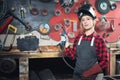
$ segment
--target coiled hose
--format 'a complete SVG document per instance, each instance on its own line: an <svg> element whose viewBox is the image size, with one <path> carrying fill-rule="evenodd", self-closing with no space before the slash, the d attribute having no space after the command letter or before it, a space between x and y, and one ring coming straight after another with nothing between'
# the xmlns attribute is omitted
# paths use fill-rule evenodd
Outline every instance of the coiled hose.
<svg viewBox="0 0 120 80"><path fill-rule="evenodd" d="M67 62L65 58L64 52L62 51L61 53L63 61L65 62L65 64L73 70L74 70L74 67Z"/></svg>

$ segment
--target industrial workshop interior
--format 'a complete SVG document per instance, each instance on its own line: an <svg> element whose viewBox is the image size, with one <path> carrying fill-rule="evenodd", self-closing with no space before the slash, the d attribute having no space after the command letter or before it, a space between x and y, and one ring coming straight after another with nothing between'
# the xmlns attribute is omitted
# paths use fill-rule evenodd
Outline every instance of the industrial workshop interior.
<svg viewBox="0 0 120 80"><path fill-rule="evenodd" d="M72 46L74 43L76 37L80 32L82 29L80 24L80 20L78 14L79 10L82 6L86 4L90 4L94 10L97 17L97 21L95 27L96 34L100 36L105 41L107 48L108 54L107 52L108 63L107 68L103 71L104 75L103 74L102 80L120 80L120 0L0 0L0 80L74 80L73 77L74 70L76 59L71 59L71 57L64 54L65 48L65 44L68 43ZM91 80L89 79L79 79L82 80ZM86 47L86 51L88 50Z"/></svg>

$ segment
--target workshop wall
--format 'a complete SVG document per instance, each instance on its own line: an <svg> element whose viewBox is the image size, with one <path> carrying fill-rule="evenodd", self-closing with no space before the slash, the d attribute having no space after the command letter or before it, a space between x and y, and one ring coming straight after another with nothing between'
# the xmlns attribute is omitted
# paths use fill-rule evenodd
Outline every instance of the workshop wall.
<svg viewBox="0 0 120 80"><path fill-rule="evenodd" d="M80 29L79 24L80 23L78 19L77 12L79 8L80 7L85 3L89 2L93 7L95 10L98 17L98 21L96 27L96 31L103 37L109 42L114 42L118 41L118 38L120 34L119 32L120 28L119 29L120 23L119 21L120 17L120 11L119 6L120 8L120 2L112 1L104 0L105 4L107 4L106 7L102 6L100 6L102 1L100 0L71 0L67 2L66 2L63 0L1 0L0 3L0 34L1 32L0 37L1 42L4 42L6 35L9 34L6 41L6 46L9 46L10 40L11 40L13 35L17 35L16 36L14 39L14 44L12 45L16 46L17 44L16 39L20 37L22 38L25 36L31 35L36 36L39 40L40 43L38 44L41 46L52 45L56 45L60 43L61 39L61 35L64 31L65 30L69 40L69 42L73 43L75 36L79 33ZM10 24L12 25L12 32L11 30L7 33L9 23ZM117 16L116 14L117 12Z"/></svg>

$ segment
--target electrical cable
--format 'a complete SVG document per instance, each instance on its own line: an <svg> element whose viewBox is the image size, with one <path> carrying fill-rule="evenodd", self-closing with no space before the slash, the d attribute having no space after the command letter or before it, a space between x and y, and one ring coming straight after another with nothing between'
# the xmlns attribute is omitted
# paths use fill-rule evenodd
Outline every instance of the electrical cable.
<svg viewBox="0 0 120 80"><path fill-rule="evenodd" d="M66 65L69 67L74 70L74 67L67 62L64 55L63 54L63 50L62 52L61 55L62 53L62 58Z"/></svg>
<svg viewBox="0 0 120 80"><path fill-rule="evenodd" d="M67 34L65 28L63 27L62 26L63 32L61 35L65 37L66 40L64 42L64 39L63 41L61 37L61 42L59 44L61 51L62 58L66 65L72 69L74 70L74 67L67 62L63 54L64 54L64 51L65 45L68 40Z"/></svg>

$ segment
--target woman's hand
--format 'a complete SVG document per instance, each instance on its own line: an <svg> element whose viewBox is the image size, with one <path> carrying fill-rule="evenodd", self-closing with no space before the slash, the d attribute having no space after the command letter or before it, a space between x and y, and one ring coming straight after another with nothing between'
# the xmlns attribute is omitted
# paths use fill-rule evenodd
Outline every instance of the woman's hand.
<svg viewBox="0 0 120 80"><path fill-rule="evenodd" d="M65 47L66 48L71 47L69 48L73 48L73 44L68 42L66 42Z"/></svg>

